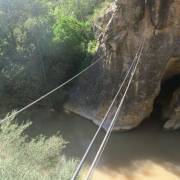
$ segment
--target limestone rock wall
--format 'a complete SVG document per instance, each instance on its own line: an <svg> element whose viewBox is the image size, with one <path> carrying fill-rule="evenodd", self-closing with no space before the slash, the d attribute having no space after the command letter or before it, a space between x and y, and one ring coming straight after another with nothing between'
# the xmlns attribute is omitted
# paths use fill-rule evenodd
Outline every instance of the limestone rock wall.
<svg viewBox="0 0 180 180"><path fill-rule="evenodd" d="M105 56L104 60L103 60L81 77L72 91L72 93L68 101L65 105L66 109L76 113L89 119L98 124L100 123L118 89L118 87L122 81L124 75L130 66L143 37L145 38L145 44L142 57L134 78L129 90L122 109L115 126L113 130L126 130L131 129L139 125L145 117L149 116L152 111L154 100L159 93L162 79L167 78L173 75L180 73L180 69L176 67L180 66L180 0L116 0L112 6L102 19L101 28L101 32L98 32L100 42L100 46L98 52L102 57ZM114 111L116 110L118 103L116 103L111 114L108 118L111 119ZM108 121L103 128L107 128Z"/></svg>

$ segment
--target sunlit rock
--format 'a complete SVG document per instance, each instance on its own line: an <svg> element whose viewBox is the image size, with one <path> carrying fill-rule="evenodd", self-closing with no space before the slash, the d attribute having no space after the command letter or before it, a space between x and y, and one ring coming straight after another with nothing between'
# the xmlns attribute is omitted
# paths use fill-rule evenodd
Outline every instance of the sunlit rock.
<svg viewBox="0 0 180 180"><path fill-rule="evenodd" d="M129 90L118 118L114 130L126 130L131 129L139 125L144 119L150 115L153 109L154 100L158 95L160 91L160 86L163 79L179 73L179 69L175 67L180 64L180 0L168 0L164 1L160 0L132 0L116 0L114 4L105 17L104 23L100 24L102 28L101 33L99 33L100 45L97 55L104 56L106 57L98 64L82 76L74 88L74 90L65 106L66 109L92 120L95 124L100 124L101 121L118 89L119 86L122 82L125 74L130 66L132 61L143 38L145 38L145 43L142 56L134 78ZM113 108L109 117L108 116L109 121L103 126L106 130L118 105L120 98L118 100ZM177 69L176 72L172 69Z"/></svg>

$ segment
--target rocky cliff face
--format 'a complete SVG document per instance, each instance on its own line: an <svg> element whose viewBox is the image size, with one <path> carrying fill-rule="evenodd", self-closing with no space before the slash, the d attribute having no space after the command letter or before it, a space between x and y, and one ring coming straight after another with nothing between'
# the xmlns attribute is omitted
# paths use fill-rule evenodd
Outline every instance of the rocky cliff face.
<svg viewBox="0 0 180 180"><path fill-rule="evenodd" d="M100 43L99 52L101 57L105 56L104 60L103 60L80 78L70 97L69 101L65 104L65 108L80 115L90 119L97 124L100 123L112 100L116 93L125 73L127 72L143 37L145 38L145 44L142 57L134 78L129 90L122 109L115 126L113 130L126 130L131 129L139 125L145 117L149 116L152 111L155 98L157 97L160 91L160 86L162 81L175 75L180 74L180 0L116 0L111 7L100 21L101 32L98 32ZM110 120L119 103L116 103L111 114L108 118ZM103 126L107 129L108 122Z"/></svg>
<svg viewBox="0 0 180 180"><path fill-rule="evenodd" d="M173 129L175 130L180 128L180 88L178 88L173 94L171 102L169 105L168 111L169 109L168 118L168 119L164 126L165 129Z"/></svg>

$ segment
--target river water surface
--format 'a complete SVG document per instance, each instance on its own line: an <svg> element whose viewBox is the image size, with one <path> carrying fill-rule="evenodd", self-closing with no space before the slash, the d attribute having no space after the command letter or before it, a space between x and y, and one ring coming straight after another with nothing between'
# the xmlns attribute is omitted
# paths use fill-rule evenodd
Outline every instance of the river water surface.
<svg viewBox="0 0 180 180"><path fill-rule="evenodd" d="M166 131L162 130L162 124L157 116L153 116L145 121L141 126L134 130L126 132L117 132L112 134L105 150L93 176L93 180L147 180L153 179L154 180L175 180L180 179L180 131ZM67 114L63 112L60 113L52 112L51 113L46 110L40 109L36 109L26 114L26 118L31 120L33 123L27 133L31 136L42 134L49 136L53 135L59 131L65 140L69 142L64 152L67 158L81 158L94 134L97 129L95 125L88 120L73 114ZM86 169L91 161L94 153L98 147L95 146L86 163ZM97 146L106 132L102 131L101 136L96 143ZM86 170L82 173L85 174Z"/></svg>

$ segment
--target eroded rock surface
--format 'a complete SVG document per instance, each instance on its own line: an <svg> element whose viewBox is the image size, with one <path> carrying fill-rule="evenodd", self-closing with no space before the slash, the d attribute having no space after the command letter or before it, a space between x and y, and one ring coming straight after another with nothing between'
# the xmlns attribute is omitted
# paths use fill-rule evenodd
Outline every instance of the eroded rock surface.
<svg viewBox="0 0 180 180"><path fill-rule="evenodd" d="M129 68L143 37L145 38L145 43L142 57L134 78L129 90L122 109L115 126L113 130L126 130L131 129L139 125L145 117L149 116L152 111L154 100L159 93L162 79L180 73L180 69L175 67L180 65L180 0L147 0L147 4L145 0L116 0L106 15L102 25L100 24L102 28L101 33L99 33L100 45L98 52L101 57L105 56L104 60L100 61L97 65L82 76L73 91L69 100L65 105L65 108L80 115L90 119L97 124L101 124L100 123L110 104L118 89L118 86L122 83L123 77ZM115 111L119 103L116 103L111 114L108 118L111 119L114 111ZM104 126L105 130L109 123L107 122ZM176 69L176 73L172 68Z"/></svg>
<svg viewBox="0 0 180 180"><path fill-rule="evenodd" d="M164 128L167 129L171 129L175 130L180 128L180 88L178 88L173 94L173 96L170 104L169 111L169 118L167 122L165 123Z"/></svg>

